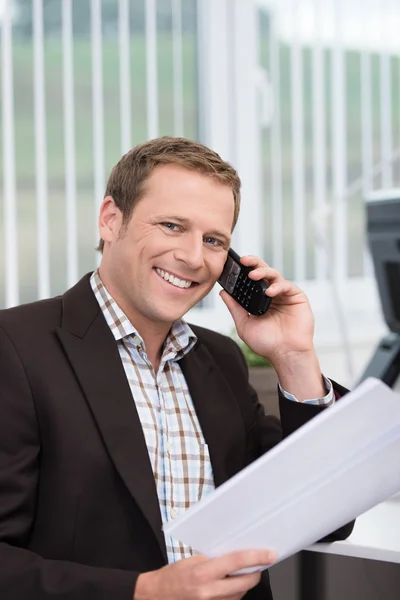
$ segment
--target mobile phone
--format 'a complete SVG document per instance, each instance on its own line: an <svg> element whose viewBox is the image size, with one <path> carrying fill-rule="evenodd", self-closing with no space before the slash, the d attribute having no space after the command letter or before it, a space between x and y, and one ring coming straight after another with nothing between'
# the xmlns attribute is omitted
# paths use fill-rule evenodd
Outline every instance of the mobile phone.
<svg viewBox="0 0 400 600"><path fill-rule="evenodd" d="M221 274L218 281L223 288L244 308L251 314L259 316L265 314L269 307L272 299L265 295L265 292L269 286L264 280L260 281L254 281L248 277L249 272L254 268L244 266L240 262L240 257L231 247L228 252L228 256Z"/></svg>

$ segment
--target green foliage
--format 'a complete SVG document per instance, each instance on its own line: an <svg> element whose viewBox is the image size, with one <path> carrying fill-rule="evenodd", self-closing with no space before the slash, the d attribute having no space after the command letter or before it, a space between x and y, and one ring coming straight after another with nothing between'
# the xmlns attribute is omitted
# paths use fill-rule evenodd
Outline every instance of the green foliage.
<svg viewBox="0 0 400 600"><path fill-rule="evenodd" d="M231 335L231 336L239 346L242 351L244 355L249 368L252 367L260 368L267 367L272 367L271 363L266 359L262 357L257 354L246 345L238 336L236 330L234 330Z"/></svg>

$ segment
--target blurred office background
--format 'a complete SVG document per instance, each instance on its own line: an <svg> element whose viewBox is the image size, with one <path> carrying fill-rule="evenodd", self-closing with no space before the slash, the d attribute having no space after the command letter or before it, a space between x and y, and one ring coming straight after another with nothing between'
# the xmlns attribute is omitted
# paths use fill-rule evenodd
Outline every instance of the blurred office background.
<svg viewBox="0 0 400 600"><path fill-rule="evenodd" d="M183 135L207 143L238 168L243 181L243 208L233 242L238 253L257 253L307 290L316 315L316 340L324 370L348 384L355 382L384 330L372 267L365 241L364 198L374 189L398 187L400 178L400 13L396 0L10 0L1 0L1 136L2 140L0 236L3 246L0 259L0 306L8 306L60 293L97 265L97 213L110 169L125 151L141 141L161 135ZM233 324L216 291L187 317L197 323L229 332Z"/></svg>
<svg viewBox="0 0 400 600"><path fill-rule="evenodd" d="M110 169L125 151L143 140L165 134L186 136L207 143L238 168L243 180L243 209L233 243L239 253L257 253L307 290L316 315L316 340L324 369L348 384L355 382L384 329L370 259L365 242L364 198L374 189L398 187L400 176L400 41L400 16L396 0L75 0L0 0L1 49L1 136L2 140L0 236L3 246L0 259L0 306L9 306L62 292L98 263L96 217ZM216 291L187 317L197 323L229 332L233 324Z"/></svg>
<svg viewBox="0 0 400 600"><path fill-rule="evenodd" d="M239 253L257 253L304 288L310 297L316 318L316 341L324 372L350 385L358 379L385 329L365 235L365 200L374 190L400 188L400 8L396 0L0 0L1 78L0 242L0 308L61 293L97 265L97 213L110 169L125 151L141 141L161 135L181 135L205 142L234 164L243 179L243 206L233 245ZM392 598L387 582L397 565L379 565L353 559L330 558L328 573L329 598ZM233 324L216 290L188 315L189 320L230 333ZM273 574L276 600L296 600L295 562L277 567Z"/></svg>

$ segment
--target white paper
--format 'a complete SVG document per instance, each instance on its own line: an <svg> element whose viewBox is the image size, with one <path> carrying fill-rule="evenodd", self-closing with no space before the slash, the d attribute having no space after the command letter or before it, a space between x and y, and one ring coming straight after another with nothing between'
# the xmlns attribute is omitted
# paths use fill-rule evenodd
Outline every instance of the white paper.
<svg viewBox="0 0 400 600"><path fill-rule="evenodd" d="M400 396L377 379L369 378L334 405L325 410L278 445L174 520L163 525L166 533L206 555L216 557L231 551L245 549L270 548L277 551L279 561L307 547L355 518L400 490Z"/></svg>

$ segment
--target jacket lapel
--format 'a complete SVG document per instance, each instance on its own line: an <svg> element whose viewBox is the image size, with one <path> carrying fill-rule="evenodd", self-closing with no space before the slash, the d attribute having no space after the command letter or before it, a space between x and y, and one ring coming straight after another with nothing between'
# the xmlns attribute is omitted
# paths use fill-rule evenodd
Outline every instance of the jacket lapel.
<svg viewBox="0 0 400 600"><path fill-rule="evenodd" d="M205 440L208 445L213 471L215 486L219 486L239 471L243 466L243 461L245 446L245 431L242 417L236 400L231 389L212 356L204 344L198 342L194 349L181 359L180 365L189 389Z"/></svg>
<svg viewBox="0 0 400 600"><path fill-rule="evenodd" d="M88 274L63 296L63 308L62 325L57 330L57 334L79 382L109 454L122 479L150 525L159 543L165 559L167 558L158 499L151 465L141 424L114 337L106 322L91 288ZM205 440L208 445L213 470L215 486L219 486L242 468L245 445L245 432L240 410L233 393L215 361L204 344L198 342L192 351L181 359L180 366L187 382Z"/></svg>
<svg viewBox="0 0 400 600"><path fill-rule="evenodd" d="M111 458L125 484L152 528L166 560L166 551L158 499L151 465L141 424L114 338L107 324L91 289L88 276L87 276L63 296L63 315L62 324L57 333L80 384Z"/></svg>

